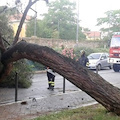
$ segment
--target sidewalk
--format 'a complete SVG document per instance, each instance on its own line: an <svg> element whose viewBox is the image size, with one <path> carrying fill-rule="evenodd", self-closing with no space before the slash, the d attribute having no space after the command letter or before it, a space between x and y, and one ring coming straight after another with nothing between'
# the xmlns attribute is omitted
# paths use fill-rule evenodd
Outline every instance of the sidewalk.
<svg viewBox="0 0 120 120"><path fill-rule="evenodd" d="M54 112L59 111L63 109L69 109L85 105L89 103L91 103L90 104L95 102L92 98L68 81L66 79L66 86L65 93L63 93L63 77L59 75L56 75L55 87L54 91L53 91L46 89L47 85L47 78L45 78L46 74L44 72L41 74L35 74L34 79L33 77L33 82L32 86L28 89L19 89L18 92L18 102L14 102L14 89L4 88L6 89L0 89L0 97L1 102L0 107L0 120L29 120L36 117L40 116L41 114L45 114L49 112ZM6 99L7 101L2 103L2 101L5 101Z"/></svg>
<svg viewBox="0 0 120 120"><path fill-rule="evenodd" d="M46 114L46 113L59 111L65 109L70 109L86 105L90 104L94 104L96 103L94 99L93 99L85 93L81 91L74 91L76 92L64 93L55 95L47 96L43 98L38 99L34 98L31 98L31 100L18 102L14 103L10 103L5 105L1 105L0 108L0 120L29 120L39 116L42 114Z"/></svg>
<svg viewBox="0 0 120 120"><path fill-rule="evenodd" d="M55 86L55 90L53 91L47 90L46 87L47 86L45 80L46 80L45 75L39 74L34 78L34 81L32 87L28 89L24 89L20 91L19 92L19 100L23 100L22 101L14 102L8 104L0 105L0 120L29 120L44 114L51 112L56 112L65 109L70 109L87 105L89 105L97 103L94 99L89 96L84 92L79 89L68 81L66 81L66 91L67 92L63 93L63 84L62 79L64 78L58 75L56 77ZM103 78L104 78L110 82L112 84L113 84L119 88L120 88L119 73L115 73L110 70L111 71L102 72L104 71L99 72ZM4 89L3 92L0 91L2 93L1 96L0 97L4 97L6 99L10 97L14 100L14 95L11 94L12 92L13 94L13 89L11 90L7 89L5 90L9 92L6 94L4 94L4 90L5 91ZM115 80L114 81L114 76L116 76ZM24 98L30 98L28 99L22 99ZM3 93L4 95L2 96ZM22 96L25 95L24 97Z"/></svg>

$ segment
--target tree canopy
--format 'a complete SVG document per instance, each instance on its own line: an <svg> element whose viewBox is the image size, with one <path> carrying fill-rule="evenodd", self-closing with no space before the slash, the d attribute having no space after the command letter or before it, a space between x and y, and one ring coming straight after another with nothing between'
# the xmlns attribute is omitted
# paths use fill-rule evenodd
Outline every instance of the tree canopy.
<svg viewBox="0 0 120 120"><path fill-rule="evenodd" d="M6 77L6 79L0 83L0 87L14 87L15 85L14 79L15 75L15 72L18 72L19 74L19 78L18 83L19 87L30 87L30 86L32 82L31 83L32 74L28 73L31 72L30 67L26 64L26 60L20 60L16 62L14 62L12 71L11 71L10 75ZM10 15L14 15L16 10L15 8L9 8L2 6L4 7L0 7L0 10L4 12L1 12L0 17L0 33L4 42L3 42L5 46L5 49L9 49L13 41L13 32L12 28L9 24L9 19ZM2 65L0 62L0 70L2 70ZM0 49L1 52L4 52L4 50ZM23 73L27 72L26 73L26 74Z"/></svg>
<svg viewBox="0 0 120 120"><path fill-rule="evenodd" d="M97 23L98 21L97 25L99 26L104 24L105 25L107 26L103 28L100 29L104 32L108 32L109 34L115 32L119 32L120 30L120 10L111 10L106 12L105 13L106 17L100 18L97 19Z"/></svg>
<svg viewBox="0 0 120 120"><path fill-rule="evenodd" d="M2 6L4 7L0 7L0 12L1 10L0 17L0 31L1 35L5 38L3 39L9 40L10 43L10 40L14 39L13 38L13 31L11 26L9 25L8 20L9 19L8 14L7 12L3 13L5 12L1 12L7 7Z"/></svg>
<svg viewBox="0 0 120 120"><path fill-rule="evenodd" d="M76 5L68 0L58 0L60 1L55 1L50 3L48 9L48 13L43 15L43 20L38 20L37 23L37 35L38 37L47 38L57 38L70 40L71 39L76 39L76 32L77 20L75 10ZM31 36L33 35L34 27L34 21L32 21L28 24L27 31L27 36ZM81 29L79 25L79 39L85 39L85 35L81 32Z"/></svg>

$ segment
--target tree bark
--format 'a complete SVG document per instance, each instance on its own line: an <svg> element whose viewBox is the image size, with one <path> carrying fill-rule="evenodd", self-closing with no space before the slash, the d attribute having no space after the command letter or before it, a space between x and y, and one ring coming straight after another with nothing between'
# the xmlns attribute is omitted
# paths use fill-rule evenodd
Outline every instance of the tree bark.
<svg viewBox="0 0 120 120"><path fill-rule="evenodd" d="M20 33L22 28L22 26L25 20L27 14L31 6L38 1L40 0L34 0L32 3L32 0L29 0L29 2L26 8L22 17L19 25L14 39L13 44L14 45L18 42Z"/></svg>
<svg viewBox="0 0 120 120"><path fill-rule="evenodd" d="M56 52L52 49L45 46L40 46L35 44L31 44L24 41L21 41L8 50L4 53L1 59L3 64L6 64L11 63L20 59L26 58L27 59L35 61L41 63L46 66L49 66L55 71L66 78L68 80L76 86L85 92L101 104L109 111L113 112L119 115L120 115L120 89L112 85L106 81L101 77L97 74L81 66L75 61L64 56Z"/></svg>

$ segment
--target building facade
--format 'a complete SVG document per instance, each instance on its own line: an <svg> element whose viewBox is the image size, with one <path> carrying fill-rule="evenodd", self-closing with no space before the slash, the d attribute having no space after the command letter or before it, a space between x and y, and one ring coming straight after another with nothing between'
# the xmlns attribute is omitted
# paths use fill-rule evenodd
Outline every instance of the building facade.
<svg viewBox="0 0 120 120"><path fill-rule="evenodd" d="M85 36L86 34L86 39L89 40L101 40L101 32L97 31L87 31L89 32L84 32Z"/></svg>
<svg viewBox="0 0 120 120"><path fill-rule="evenodd" d="M15 36L20 23L21 17L22 19L22 14L17 14L10 16L9 21L9 23L12 27L14 32L14 36ZM22 37L26 37L26 33L27 23L29 22L30 18L30 16L26 16L25 22L23 24L20 35L19 37L22 38Z"/></svg>

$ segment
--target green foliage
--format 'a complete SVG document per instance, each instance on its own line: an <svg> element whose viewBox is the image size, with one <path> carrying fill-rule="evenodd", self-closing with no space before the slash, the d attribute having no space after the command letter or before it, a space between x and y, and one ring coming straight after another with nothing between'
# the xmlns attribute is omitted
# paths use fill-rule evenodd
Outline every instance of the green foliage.
<svg viewBox="0 0 120 120"><path fill-rule="evenodd" d="M74 13L76 5L74 4L76 3L72 3L68 0L58 0L60 1L56 1L52 2L49 4L48 13L43 15L43 20L38 20L37 23L37 27L36 29L37 33L36 33L38 37L47 38L56 38L70 40L76 39L76 29L77 25L76 21L76 14ZM27 36L33 36L34 34L34 21L30 21L32 22L28 23L27 32L26 31ZM79 26L79 39L85 39L85 35L81 32L81 28Z"/></svg>
<svg viewBox="0 0 120 120"><path fill-rule="evenodd" d="M60 1L51 2L51 4L49 6L48 14L46 14L44 20L46 20L48 26L54 30L52 31L58 31L59 35L60 40L61 39L65 39L69 40L77 38L76 37L76 14L74 13L76 5L74 4L76 3L71 3L70 1L66 0L62 1L64 0L58 0ZM79 29L79 31L82 35L80 36L84 35L81 33L81 29Z"/></svg>
<svg viewBox="0 0 120 120"><path fill-rule="evenodd" d="M29 37L34 36L34 21L32 19L28 24L27 22L27 27L26 36ZM37 25L36 24L36 26L37 26ZM36 29L36 31L37 31L37 30Z"/></svg>
<svg viewBox="0 0 120 120"><path fill-rule="evenodd" d="M119 32L120 30L120 10L113 10L105 12L106 17L100 18L97 19L97 23L98 21L97 25L99 26L104 24L108 26L108 27L101 28L102 31L104 32L108 32L110 37L111 35L111 33L115 32Z"/></svg>
<svg viewBox="0 0 120 120"><path fill-rule="evenodd" d="M3 38L4 36L4 39L8 41L10 43L11 43L13 39L13 35L14 33L12 28L9 24L9 20L10 16L16 14L16 10L18 12L17 8L15 7L11 8L13 7L1 6L0 7L0 32L2 36Z"/></svg>
<svg viewBox="0 0 120 120"><path fill-rule="evenodd" d="M13 69L9 76L7 76L7 78L1 82L0 83L0 87L14 87L15 85L15 72L18 72L18 86L23 88L27 88L31 86L32 82L31 80L32 76L31 70L29 66L27 65L25 60L21 60L19 61L14 63ZM7 8L3 6L4 7L0 7L0 33L2 36L7 42L4 42L4 43L7 49L7 47L10 47L8 46L12 43L13 37L13 31L10 25L9 24L8 20L10 15L14 14L16 10L16 8L12 9L13 8ZM2 63L0 63L0 72L4 66L3 67ZM1 54L0 56L1 58Z"/></svg>
<svg viewBox="0 0 120 120"><path fill-rule="evenodd" d="M45 70L45 66L37 62L33 62L36 69L39 70Z"/></svg>
<svg viewBox="0 0 120 120"><path fill-rule="evenodd" d="M32 60L27 60L27 64L30 66L33 71L44 70L45 70L45 66L37 62L31 61Z"/></svg>
<svg viewBox="0 0 120 120"><path fill-rule="evenodd" d="M48 38L52 38L52 30L53 29L49 28L49 26L47 26L46 22L42 20L37 20L36 25L36 35L37 37ZM29 37L34 36L35 22L36 21L32 20L27 24L26 36Z"/></svg>
<svg viewBox="0 0 120 120"><path fill-rule="evenodd" d="M16 62L15 61L13 69L11 73L5 80L1 81L0 86L1 87L15 87L15 75L17 71L18 75L18 87L23 88L27 88L31 86L32 82L31 78L32 80L32 74L33 76L31 68L27 65L29 64L26 64L26 60L20 60Z"/></svg>
<svg viewBox="0 0 120 120"><path fill-rule="evenodd" d="M4 14L0 14L0 33L2 36L3 37L7 40L8 40L9 43L13 38L13 31L11 27L8 23L8 16L7 18Z"/></svg>

